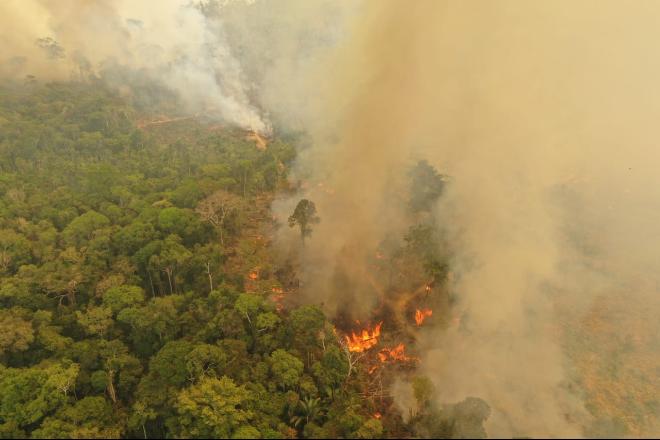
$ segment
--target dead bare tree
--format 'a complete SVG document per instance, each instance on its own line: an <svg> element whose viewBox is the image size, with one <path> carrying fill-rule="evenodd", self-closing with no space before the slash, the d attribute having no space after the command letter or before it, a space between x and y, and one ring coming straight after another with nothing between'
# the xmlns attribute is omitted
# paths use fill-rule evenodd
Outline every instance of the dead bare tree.
<svg viewBox="0 0 660 440"><path fill-rule="evenodd" d="M340 346L344 351L346 355L348 366L347 379L351 374L360 360L366 355L366 352L354 352L350 350L348 344L342 338L338 338L338 343L339 341Z"/></svg>
<svg viewBox="0 0 660 440"><path fill-rule="evenodd" d="M112 401L116 404L117 402L117 395L116 390L114 384L114 379L115 371L111 369L111 370L108 371L108 379L107 390L110 397Z"/></svg>
<svg viewBox="0 0 660 440"><path fill-rule="evenodd" d="M205 265L206 267L206 271L209 281L210 287L210 291L213 291L213 279L212 274L210 268L210 262L207 261Z"/></svg>
<svg viewBox="0 0 660 440"><path fill-rule="evenodd" d="M195 211L200 215L203 220L208 222L218 230L221 244L224 244L224 231L225 223L230 214L238 209L243 202L240 197L225 190L218 190L200 202Z"/></svg>

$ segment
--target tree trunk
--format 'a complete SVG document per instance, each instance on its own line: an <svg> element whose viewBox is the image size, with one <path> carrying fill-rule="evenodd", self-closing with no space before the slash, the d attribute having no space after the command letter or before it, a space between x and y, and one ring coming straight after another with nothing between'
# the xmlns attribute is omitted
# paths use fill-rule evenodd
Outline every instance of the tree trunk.
<svg viewBox="0 0 660 440"><path fill-rule="evenodd" d="M173 294L172 275L171 271L172 272L171 268L167 268L164 270L167 275L170 290L170 294Z"/></svg>
<svg viewBox="0 0 660 440"><path fill-rule="evenodd" d="M221 244L224 246L224 223L226 215L226 212L224 207L225 206L221 207L222 214L218 223L219 225L219 231Z"/></svg>
<svg viewBox="0 0 660 440"><path fill-rule="evenodd" d="M209 277L210 291L213 291L213 282L212 275L210 271L210 262L207 262L206 264L208 279Z"/></svg>
<svg viewBox="0 0 660 440"><path fill-rule="evenodd" d="M151 274L149 269L147 269L148 277L149 277L150 285L152 293L152 297L156 298L154 297L156 296L153 282Z"/></svg>
<svg viewBox="0 0 660 440"><path fill-rule="evenodd" d="M114 381L114 372L115 371L112 370L108 371L108 382L107 389L109 396L113 402L113 403L117 404L117 397L116 392L113 381Z"/></svg>
<svg viewBox="0 0 660 440"><path fill-rule="evenodd" d="M67 292L67 299L70 306L75 306L76 304L76 300L75 289L72 289Z"/></svg>

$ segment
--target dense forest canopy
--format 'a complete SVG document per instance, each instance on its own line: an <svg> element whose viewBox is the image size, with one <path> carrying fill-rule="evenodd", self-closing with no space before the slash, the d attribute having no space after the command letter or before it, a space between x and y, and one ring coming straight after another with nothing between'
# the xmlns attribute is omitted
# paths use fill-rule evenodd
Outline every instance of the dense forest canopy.
<svg viewBox="0 0 660 440"><path fill-rule="evenodd" d="M287 189L287 171L294 156L295 136L273 138L264 150L238 130L190 119L148 126L148 117L101 84L63 83L42 84L32 79L21 85L7 85L0 89L0 434L1 438L158 437L198 437L274 438L315 437L371 438L389 435L410 435L415 426L426 433L452 434L455 421L432 403L430 382L419 388L420 415L405 424L399 416L384 421L371 399L363 398L367 372L342 345L332 325L317 306L283 307L275 294L284 290L267 241L274 222L268 207L275 191ZM475 434L487 413L466 401L456 419ZM424 231L411 231L410 246L424 246L415 238ZM439 179L431 174L429 186Z"/></svg>

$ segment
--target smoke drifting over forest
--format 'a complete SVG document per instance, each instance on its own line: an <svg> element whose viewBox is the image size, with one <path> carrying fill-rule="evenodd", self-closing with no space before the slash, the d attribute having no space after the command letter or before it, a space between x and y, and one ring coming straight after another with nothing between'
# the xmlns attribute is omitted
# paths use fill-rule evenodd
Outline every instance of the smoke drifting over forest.
<svg viewBox="0 0 660 440"><path fill-rule="evenodd" d="M3 33L0 54L0 74L17 78L33 75L42 80L63 80L101 76L130 93L130 86L153 86L163 88L179 96L189 112L214 116L241 127L268 134L272 127L259 104L260 93L254 81L267 80L272 88L283 87L275 81L279 75L287 74L287 81L292 74L285 65L300 61L304 44L290 24L294 16L301 24L310 9L302 4L279 10L268 6L269 15L264 15L263 6L255 7L254 2L167 0L155 3L124 0L107 0L95 2L68 0L57 2L34 0L10 0L1 4ZM271 72L266 80L260 73L266 68ZM266 102L273 91L264 95Z"/></svg>
<svg viewBox="0 0 660 440"><path fill-rule="evenodd" d="M322 221L304 252L309 268L302 281L309 295L335 309L347 304L351 310L365 311L374 305L375 298L354 295L364 289L365 258L384 238L401 235L401 221L407 207L397 197L403 185L398 179L414 159L425 158L453 180L435 210L441 229L447 234L452 255L449 288L458 300L453 313L462 324L446 330L429 329L421 343L423 369L433 378L443 400L451 403L472 395L484 398L493 408L486 427L492 436L580 436L593 422L585 409L584 392L574 387L576 380L587 387L593 399L610 399L606 416L623 419L634 436L658 432L657 415L648 406L635 421L632 406L651 404L660 389L654 370L659 361L657 341L659 305L657 267L660 258L659 185L657 174L659 129L658 45L654 35L660 11L656 3L580 2L517 2L476 3L434 2L372 2L322 71L333 75L317 79L318 116L331 123L314 130L316 145L302 156L299 167L322 183L306 192L317 202ZM622 350L630 350L616 381L630 388L622 395L594 383L609 354ZM591 328L587 320L595 307L600 309L610 328ZM576 348L573 339L602 331L598 344ZM650 381L636 382L629 369L641 369ZM337 271L352 281L336 281Z"/></svg>
<svg viewBox="0 0 660 440"><path fill-rule="evenodd" d="M445 329L426 327L416 349L421 353L420 369L434 381L442 402L455 402L469 396L482 397L493 409L486 426L490 436L580 436L595 423L585 401L602 402L602 417L621 420L630 435L649 436L660 433L657 410L659 350L660 179L657 169L660 162L660 45L657 38L660 4L652 1L547 2L371 1L358 4L326 2L205 2L192 8L187 1L139 2L115 0L102 2L11 0L0 3L3 30L0 48L0 72L12 77L70 78L72 74L102 74L117 66L128 68L183 96L191 112L214 111L227 122L268 134L272 120L286 128L305 129L312 145L300 152L295 175L309 183L297 195L278 200L273 209L284 219L303 195L315 201L321 220L302 253L301 296L338 314L347 303L356 315L367 316L377 301L365 275L368 259L384 240L401 237L406 227L406 169L422 158L452 179L433 212L451 253L448 289L456 300L451 312L459 324ZM626 391L614 391L596 377L613 353L624 353L620 372L612 379ZM284 247L298 238L288 228L278 237ZM632 371L651 379L641 381Z"/></svg>

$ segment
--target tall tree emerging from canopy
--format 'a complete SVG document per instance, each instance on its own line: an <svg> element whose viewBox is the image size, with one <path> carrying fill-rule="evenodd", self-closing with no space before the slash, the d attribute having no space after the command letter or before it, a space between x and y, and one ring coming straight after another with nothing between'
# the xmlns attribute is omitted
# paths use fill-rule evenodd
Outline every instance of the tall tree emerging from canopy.
<svg viewBox="0 0 660 440"><path fill-rule="evenodd" d="M288 219L288 223L290 227L299 226L300 229L301 239L304 246L305 238L311 235L312 230L311 225L320 223L320 217L318 217L316 208L314 202L307 199L301 199L298 203L292 215Z"/></svg>
<svg viewBox="0 0 660 440"><path fill-rule="evenodd" d="M446 176L438 173L436 169L425 160L421 160L413 167L409 173L411 180L411 191L410 206L413 212L430 211L433 205L443 193L447 180Z"/></svg>

